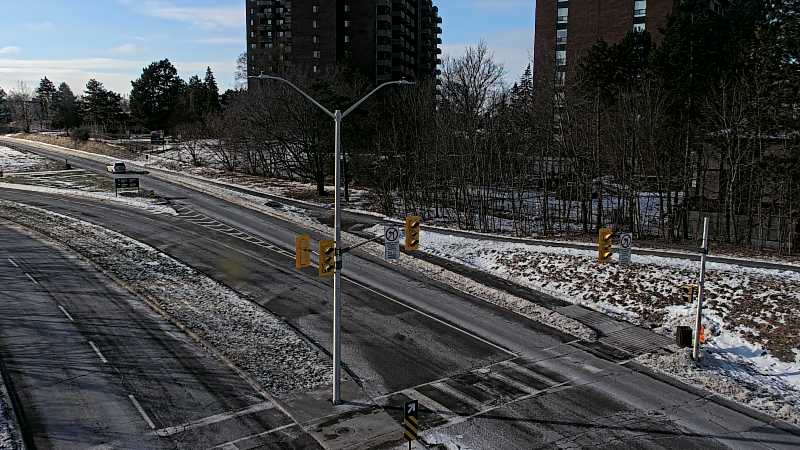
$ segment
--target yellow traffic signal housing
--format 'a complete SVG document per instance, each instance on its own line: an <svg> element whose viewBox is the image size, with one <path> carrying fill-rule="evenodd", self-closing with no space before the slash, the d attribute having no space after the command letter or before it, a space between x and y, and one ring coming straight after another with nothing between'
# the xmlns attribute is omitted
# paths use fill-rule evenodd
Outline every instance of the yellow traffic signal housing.
<svg viewBox="0 0 800 450"><path fill-rule="evenodd" d="M336 267L336 256L335 241L331 240L322 240L319 244L319 273L320 277L331 277L334 275Z"/></svg>
<svg viewBox="0 0 800 450"><path fill-rule="evenodd" d="M609 228L603 228L599 230L598 243L598 261L602 263L609 262L613 254L612 246L613 247L612 241L613 231Z"/></svg>
<svg viewBox="0 0 800 450"><path fill-rule="evenodd" d="M404 247L407 252L419 250L420 244L420 235L421 217L417 216L407 216L405 223L405 242Z"/></svg>
<svg viewBox="0 0 800 450"><path fill-rule="evenodd" d="M302 235L297 237L296 238L296 269L300 269L312 266L311 265L311 240L310 236L306 235Z"/></svg>

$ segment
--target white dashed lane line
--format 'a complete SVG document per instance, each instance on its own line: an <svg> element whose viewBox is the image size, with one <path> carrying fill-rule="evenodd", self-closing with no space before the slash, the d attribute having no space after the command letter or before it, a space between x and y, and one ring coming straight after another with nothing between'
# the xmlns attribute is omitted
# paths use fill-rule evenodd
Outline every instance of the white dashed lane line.
<svg viewBox="0 0 800 450"><path fill-rule="evenodd" d="M103 355L100 351L98 347L91 341L89 341L90 346L92 347L95 352L104 364L108 364L108 361Z"/></svg>
<svg viewBox="0 0 800 450"><path fill-rule="evenodd" d="M137 400L133 395L128 395L128 397L147 424L152 431L156 429L155 425Z"/></svg>
<svg viewBox="0 0 800 450"><path fill-rule="evenodd" d="M29 280L33 282L34 284L39 285L39 282L33 277L28 273L25 273L25 274Z"/></svg>
<svg viewBox="0 0 800 450"><path fill-rule="evenodd" d="M19 266L12 258L8 258L8 260L15 268L19 268Z"/></svg>
<svg viewBox="0 0 800 450"><path fill-rule="evenodd" d="M71 315L69 313L63 306L59 305L57 306L70 321L75 322L75 321Z"/></svg>

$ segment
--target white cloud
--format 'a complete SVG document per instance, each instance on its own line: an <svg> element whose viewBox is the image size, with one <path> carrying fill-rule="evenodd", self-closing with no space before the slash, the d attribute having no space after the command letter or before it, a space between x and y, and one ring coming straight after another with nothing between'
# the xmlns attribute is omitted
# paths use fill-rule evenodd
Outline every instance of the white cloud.
<svg viewBox="0 0 800 450"><path fill-rule="evenodd" d="M128 55L137 53L143 50L134 44L130 43L125 43L108 50L112 53L122 55Z"/></svg>
<svg viewBox="0 0 800 450"><path fill-rule="evenodd" d="M0 55L15 54L21 52L21 48L17 46L3 46L5 47L0 47Z"/></svg>
<svg viewBox="0 0 800 450"><path fill-rule="evenodd" d="M101 82L109 89L127 95L131 88L131 81L140 76L142 69L153 61L134 60L111 58L87 58L48 60L18 59L0 59L0 86L8 87L15 86L18 81L24 81L33 86L38 85L40 79L46 76L55 83L67 82L76 93L81 93L89 79L94 78ZM208 66L212 68L222 89L234 86L235 62L211 62L173 61L181 77L185 79L195 74L203 74Z"/></svg>
<svg viewBox="0 0 800 450"><path fill-rule="evenodd" d="M34 31L38 32L45 31L51 31L55 29L54 23L50 21L42 21L38 22L29 22L24 24L23 27L29 31Z"/></svg>
<svg viewBox="0 0 800 450"><path fill-rule="evenodd" d="M245 23L245 11L243 5L221 6L194 6L178 5L174 3L162 1L154 1L134 2L130 0L119 0L122 4L141 14L163 19L189 23L199 27L212 29L219 28L243 28Z"/></svg>

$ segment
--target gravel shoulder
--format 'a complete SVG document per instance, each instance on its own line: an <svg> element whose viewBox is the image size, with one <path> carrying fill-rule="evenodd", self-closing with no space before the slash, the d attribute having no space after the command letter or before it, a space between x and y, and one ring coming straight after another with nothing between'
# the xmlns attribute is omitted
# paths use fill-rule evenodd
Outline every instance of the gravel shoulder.
<svg viewBox="0 0 800 450"><path fill-rule="evenodd" d="M131 291L146 300L162 314L198 338L214 352L220 354L271 394L279 397L297 392L303 392L327 385L330 364L327 358L280 319L252 303L240 297L236 292L157 250L113 231L79 220L41 209L13 202L0 201L0 216L41 233L65 245L89 260L99 268L120 282Z"/></svg>

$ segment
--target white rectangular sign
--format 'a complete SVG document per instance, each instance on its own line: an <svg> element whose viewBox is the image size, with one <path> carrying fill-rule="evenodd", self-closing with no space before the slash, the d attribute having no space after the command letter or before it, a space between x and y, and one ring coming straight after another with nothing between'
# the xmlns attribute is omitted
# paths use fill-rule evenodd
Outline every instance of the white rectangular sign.
<svg viewBox="0 0 800 450"><path fill-rule="evenodd" d="M400 258L400 231L398 226L394 225L385 225L384 228L385 258L388 261L398 261Z"/></svg>
<svg viewBox="0 0 800 450"><path fill-rule="evenodd" d="M631 264L631 255L632 251L633 237L631 233L622 233L620 236L620 246L619 261L621 265L627 265Z"/></svg>

